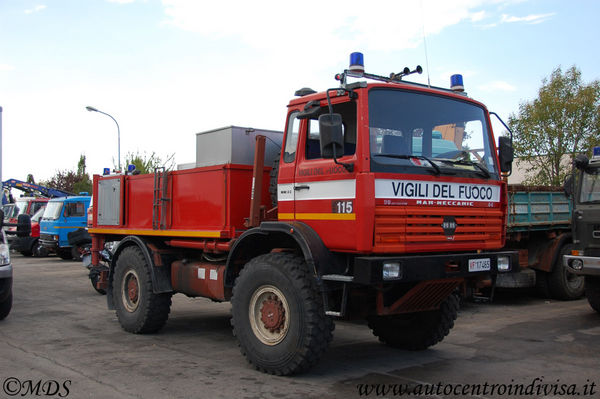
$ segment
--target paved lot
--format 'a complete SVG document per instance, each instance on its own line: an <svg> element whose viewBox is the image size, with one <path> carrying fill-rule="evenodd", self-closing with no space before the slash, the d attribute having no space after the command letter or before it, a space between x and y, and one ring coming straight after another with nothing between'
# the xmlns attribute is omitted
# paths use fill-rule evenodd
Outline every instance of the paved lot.
<svg viewBox="0 0 600 399"><path fill-rule="evenodd" d="M106 310L105 297L94 292L82 264L53 258L26 258L16 254L12 257L15 271L13 312L0 325L0 381L3 385L0 397L8 397L7 389L14 394L18 381L25 387L14 397L21 397L28 385L41 381L54 397L100 398L315 398L394 397L405 384L414 389L438 388L429 397L451 397L458 393L474 397L514 397L532 393L531 397L563 397L575 390L583 396L594 390L600 398L600 316L592 311L585 300L566 302L547 301L519 293L503 293L494 304L468 304L462 309L454 329L441 344L422 352L408 352L391 349L379 344L364 324L338 322L331 347L319 365L307 374L293 377L277 377L265 375L250 368L240 353L229 326L230 304L218 304L205 300L174 296L170 320L159 334L142 336L125 333L120 327L113 312ZM379 383L378 389L391 389L386 395L365 394ZM515 395L519 383L522 395ZM39 397L51 397L40 392Z"/></svg>

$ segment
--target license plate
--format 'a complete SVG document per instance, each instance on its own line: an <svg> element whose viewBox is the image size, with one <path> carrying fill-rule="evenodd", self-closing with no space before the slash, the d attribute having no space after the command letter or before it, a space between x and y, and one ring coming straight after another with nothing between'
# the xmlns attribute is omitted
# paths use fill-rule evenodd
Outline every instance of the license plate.
<svg viewBox="0 0 600 399"><path fill-rule="evenodd" d="M470 259L468 263L469 272L473 272L488 271L491 269L491 260L488 258L483 258L481 259Z"/></svg>

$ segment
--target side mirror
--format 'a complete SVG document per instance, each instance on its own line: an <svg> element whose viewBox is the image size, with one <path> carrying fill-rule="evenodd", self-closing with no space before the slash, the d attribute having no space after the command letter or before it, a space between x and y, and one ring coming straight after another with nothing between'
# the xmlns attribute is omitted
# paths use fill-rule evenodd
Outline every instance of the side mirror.
<svg viewBox="0 0 600 399"><path fill-rule="evenodd" d="M344 152L343 132L342 125L342 118L340 114L334 114L324 114L319 116L320 144L322 158L336 158L342 156Z"/></svg>
<svg viewBox="0 0 600 399"><path fill-rule="evenodd" d="M501 172L510 174L512 171L512 164L514 157L514 151L511 138L502 135L499 139L499 154L500 168Z"/></svg>
<svg viewBox="0 0 600 399"><path fill-rule="evenodd" d="M16 232L18 237L28 237L31 233L31 220L30 215L24 214L18 215L17 228Z"/></svg>
<svg viewBox="0 0 600 399"><path fill-rule="evenodd" d="M574 193L574 189L573 185L574 181L574 178L572 174L571 174L566 177L566 178L563 184L563 189L567 197L570 198L572 197Z"/></svg>
<svg viewBox="0 0 600 399"><path fill-rule="evenodd" d="M587 156L583 154L579 154L575 157L574 161L574 165L577 169L581 170L585 170L589 164L589 160Z"/></svg>

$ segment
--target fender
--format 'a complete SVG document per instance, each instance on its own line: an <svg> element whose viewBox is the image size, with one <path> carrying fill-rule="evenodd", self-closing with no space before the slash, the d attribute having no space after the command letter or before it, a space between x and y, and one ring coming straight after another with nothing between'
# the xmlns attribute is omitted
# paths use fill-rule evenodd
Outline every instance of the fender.
<svg viewBox="0 0 600 399"><path fill-rule="evenodd" d="M328 250L319 236L310 226L297 221L289 222L263 222L260 226L246 231L236 240L229 254L226 265L225 282L225 287L233 287L236 276L245 263L256 256L270 252L273 248L296 248L300 250L308 266L316 276L343 271L345 267L342 261Z"/></svg>
<svg viewBox="0 0 600 399"><path fill-rule="evenodd" d="M152 280L153 292L157 294L162 293L167 293L173 291L170 278L170 267L163 265L158 251L156 247L150 243L137 236L127 236L119 242L111 261L109 275L109 282L107 292L107 300L109 309L114 309L112 297L113 276L115 267L120 254L126 247L133 246L137 246L141 251L149 268Z"/></svg>
<svg viewBox="0 0 600 399"><path fill-rule="evenodd" d="M539 258L539 266L535 268L546 272L552 272L553 268L563 246L567 244L572 242L572 237L571 233L563 233L549 242L547 246L543 247L543 250L538 254Z"/></svg>

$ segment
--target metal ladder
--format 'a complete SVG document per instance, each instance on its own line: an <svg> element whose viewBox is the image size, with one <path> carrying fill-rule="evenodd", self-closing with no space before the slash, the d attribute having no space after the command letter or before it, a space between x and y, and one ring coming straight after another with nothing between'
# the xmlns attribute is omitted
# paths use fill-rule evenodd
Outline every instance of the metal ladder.
<svg viewBox="0 0 600 399"><path fill-rule="evenodd" d="M168 196L168 173L165 169L165 167L157 167L154 172L153 202L153 212L152 225L154 230L165 230L167 226L166 227L167 206L170 200Z"/></svg>

